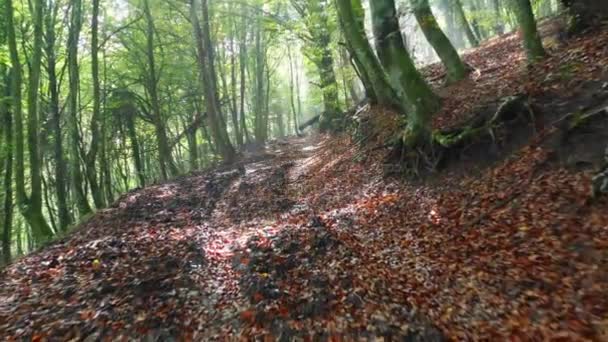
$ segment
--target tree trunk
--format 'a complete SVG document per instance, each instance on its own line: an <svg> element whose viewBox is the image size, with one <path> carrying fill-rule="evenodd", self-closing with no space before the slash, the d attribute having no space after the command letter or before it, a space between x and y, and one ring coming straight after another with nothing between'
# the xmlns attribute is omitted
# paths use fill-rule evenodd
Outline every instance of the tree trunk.
<svg viewBox="0 0 608 342"><path fill-rule="evenodd" d="M150 98L152 110L152 117L155 128L156 137L158 149L158 154L161 171L162 180L166 180L171 176L179 173L175 164L171 156L171 150L168 143L164 121L162 117L160 103L158 95L158 75L156 69L154 50L154 37L155 31L154 24L149 5L149 0L144 0L143 3L147 24L146 35L146 55L148 62L148 69L149 73L146 85L147 91Z"/></svg>
<svg viewBox="0 0 608 342"><path fill-rule="evenodd" d="M290 106L292 113L293 119L294 133L299 136L298 121L298 115L295 103L294 95L295 91L294 92L295 86L295 79L294 72L296 72L294 69L294 63L290 45L288 44L287 48L288 52L289 70L289 84L290 96L289 94L290 102Z"/></svg>
<svg viewBox="0 0 608 342"><path fill-rule="evenodd" d="M207 108L207 120L214 140L220 154L225 161L230 162L236 157L236 153L229 139L222 116L218 96L215 73L213 47L210 36L209 15L207 0L190 0L190 12L192 25L193 25L199 71L199 76L204 95ZM202 9L202 26L197 12L199 1Z"/></svg>
<svg viewBox="0 0 608 342"><path fill-rule="evenodd" d="M55 190L57 198L57 206L59 226L60 230L65 231L71 222L71 218L68 210L67 199L67 167L64 155L60 108L59 89L56 71L56 58L55 51L56 45L55 24L57 13L59 6L55 3L51 3L53 13L48 13L46 17L46 49L48 84L50 96L49 101L49 107L51 118L51 124L54 137L53 145L55 162L54 165Z"/></svg>
<svg viewBox="0 0 608 342"><path fill-rule="evenodd" d="M469 22L466 16L462 5L461 0L453 0L454 2L453 8L458 21L468 40L471 46L475 47L479 46L479 42L473 31Z"/></svg>
<svg viewBox="0 0 608 342"><path fill-rule="evenodd" d="M364 11L359 0L336 0L336 5L344 35L353 56L358 66L359 72L364 73L369 81L371 89L378 104L390 106L403 106L396 99L395 91L390 85L386 75L382 67L370 45L365 33L364 22Z"/></svg>
<svg viewBox="0 0 608 342"><path fill-rule="evenodd" d="M231 29L230 42L230 50L231 54L230 58L231 90L231 113L234 132L236 145L241 147L243 144L243 134L241 133L239 120L238 116L237 95L237 70L235 38L235 32L236 24L233 18L230 24Z"/></svg>
<svg viewBox="0 0 608 342"><path fill-rule="evenodd" d="M459 49L465 46L464 41L463 32L457 27L456 20L456 10L454 9L454 5L453 0L440 0L439 5L443 13L445 18L446 32L450 39L458 50Z"/></svg>
<svg viewBox="0 0 608 342"><path fill-rule="evenodd" d="M246 27L242 27L243 33L239 47L239 57L240 79L240 98L239 115L241 131L244 136L246 144L250 144L251 140L248 132L245 114L245 107L246 85L247 77L246 79L247 61L247 34Z"/></svg>
<svg viewBox="0 0 608 342"><path fill-rule="evenodd" d="M316 67L319 72L321 93L323 98L324 110L319 121L319 127L321 131L338 129L338 127L341 111L339 104L339 88L334 69L334 62L330 45L331 41L331 34L329 26L329 4L321 0L311 0L306 2L305 7L297 5L296 9L305 22L307 30L312 38L310 42L314 47L310 49L308 55Z"/></svg>
<svg viewBox="0 0 608 342"><path fill-rule="evenodd" d="M263 144L266 142L268 133L268 127L264 124L265 118L268 114L265 110L265 91L266 87L269 87L269 84L265 84L265 68L266 66L265 51L263 44L262 31L262 25L261 20L258 20L255 35L255 83L254 116L254 135L257 144Z"/></svg>
<svg viewBox="0 0 608 342"><path fill-rule="evenodd" d="M22 96L21 89L22 84L21 63L19 59L16 39L12 0L5 0L7 36L11 59L12 70L11 77L11 104L10 109L13 114L15 123L16 155L16 163L15 173L17 200L21 212L34 233L37 242L43 242L48 240L54 235L42 213L41 170L38 145L38 93L40 76L42 49L42 34L43 12L42 1L38 0L33 3L34 39L30 63L30 69L28 93L28 128L28 148L30 155L31 196L28 200L25 188L25 169L23 123L21 100Z"/></svg>
<svg viewBox="0 0 608 342"><path fill-rule="evenodd" d="M376 40L378 54L381 62L388 74L392 85L397 91L399 97L406 100L408 108L408 129L406 137L408 145L422 144L426 140L430 139L430 121L432 116L440 107L440 99L436 96L417 70L403 43L400 32L395 6L393 0L378 0L370 2L374 34Z"/></svg>
<svg viewBox="0 0 608 342"><path fill-rule="evenodd" d="M528 63L532 63L545 56L545 53L540 35L537 30L536 22L534 16L530 0L511 0L515 11L522 34L523 43L527 56Z"/></svg>
<svg viewBox="0 0 608 342"><path fill-rule="evenodd" d="M502 21L502 16L501 5L499 1L500 0L492 0L492 5L494 13L494 22L495 22L494 26L494 30L497 35L500 35L504 34L504 25Z"/></svg>
<svg viewBox="0 0 608 342"><path fill-rule="evenodd" d="M448 82L453 82L461 80L467 76L468 72L467 68L461 59L458 53L447 37L440 28L430 8L428 0L412 0L415 17L425 36L439 57L446 68L447 72L447 78Z"/></svg>
<svg viewBox="0 0 608 342"><path fill-rule="evenodd" d="M105 197L108 204L112 203L114 198L114 194L112 186L112 174L110 166L112 160L107 148L108 128L109 115L105 115L102 117L101 128L101 140L100 145L101 161L101 167L103 175L103 179L102 184L104 185ZM107 69L106 65L107 59L106 60L107 55L105 49L102 50L103 68L103 81L104 85L108 85L107 78ZM107 91L103 93L102 104L105 112L107 109Z"/></svg>
<svg viewBox="0 0 608 342"><path fill-rule="evenodd" d="M93 111L90 124L91 136L91 145L89 151L86 156L86 173L90 186L93 199L96 207L101 208L105 206L104 195L99 185L98 181L96 164L98 157L98 152L101 136L100 132L101 100L99 75L98 36L98 30L99 0L92 0L91 41L91 68L93 95Z"/></svg>
<svg viewBox="0 0 608 342"><path fill-rule="evenodd" d="M12 118L5 101L0 101L0 119L3 124L3 131L0 132L0 153L3 149L5 153L0 155L0 163L2 163L0 170L0 175L2 175L2 169L4 169L4 176L2 182L4 189L2 208L2 215L0 227L2 227L2 260L5 265L11 262L11 234L13 218L13 190L12 186L13 148L13 141ZM10 97L10 89L8 86L11 83L4 67L0 66L0 77L4 77L4 84L7 85L0 93L4 97ZM2 144L2 137L4 140L4 144Z"/></svg>
<svg viewBox="0 0 608 342"><path fill-rule="evenodd" d="M143 164L141 160L141 151L137 134L135 126L134 117L134 113L125 113L126 119L127 133L129 137L130 142L132 151L132 156L134 161L138 182L139 187L144 187L146 183L145 178L145 173Z"/></svg>
<svg viewBox="0 0 608 342"><path fill-rule="evenodd" d="M82 187L84 183L80 163L80 133L78 128L79 116L78 100L79 94L78 45L80 32L82 24L82 4L81 0L74 0L72 3L68 44L68 61L69 81L68 110L70 117L68 121L70 134L70 165L72 180L72 189L78 210L81 216L89 214L92 211Z"/></svg>

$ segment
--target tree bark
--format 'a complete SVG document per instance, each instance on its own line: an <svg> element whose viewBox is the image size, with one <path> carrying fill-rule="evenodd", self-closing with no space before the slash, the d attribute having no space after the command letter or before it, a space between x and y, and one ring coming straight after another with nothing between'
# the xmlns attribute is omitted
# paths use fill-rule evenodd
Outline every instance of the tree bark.
<svg viewBox="0 0 608 342"><path fill-rule="evenodd" d="M1 166L0 169L0 175L2 175L2 169L4 169L4 176L2 182L4 189L3 200L1 204L3 214L1 219L2 235L2 260L5 265L11 262L11 236L13 217L13 187L12 183L13 179L12 175L13 167L13 141L12 118L5 101L0 101L0 119L3 124L3 129L0 133L0 150L5 152L0 159ZM0 77L4 77L4 84L7 85L0 93L3 96L10 97L10 89L8 86L10 83L10 76L7 75L5 68L0 66ZM1 143L3 138L4 144Z"/></svg>
<svg viewBox="0 0 608 342"><path fill-rule="evenodd" d="M394 0L378 0L370 2L374 34L376 40L378 55L382 64L387 72L391 83L400 98L405 99L408 116L408 126L405 137L407 145L423 144L430 139L430 121L432 116L440 107L440 99L433 92L417 70L411 58L404 45L396 14Z"/></svg>
<svg viewBox="0 0 608 342"><path fill-rule="evenodd" d="M90 124L91 136L91 145L86 157L86 173L91 190L92 196L96 207L101 208L105 206L104 194L99 185L96 165L98 157L99 144L102 137L100 132L101 102L99 71L99 62L98 49L99 41L98 37L99 15L99 0L92 0L91 38L91 68L93 95L93 111Z"/></svg>
<svg viewBox="0 0 608 342"><path fill-rule="evenodd" d="M261 19L258 19L255 31L255 69L254 114L254 133L256 144L263 144L266 142L268 134L268 128L265 124L268 113L266 110L265 99L265 89L270 86L265 81L265 74L266 60L264 44L262 34L262 23Z"/></svg>
<svg viewBox="0 0 608 342"><path fill-rule="evenodd" d="M344 35L347 41L353 56L358 66L359 72L364 73L366 78L369 82L370 91L375 97L372 102L376 102L381 105L404 107L396 99L395 91L390 85L386 75L382 67L370 45L365 33L364 22L364 11L360 0L336 0L336 5Z"/></svg>
<svg viewBox="0 0 608 342"><path fill-rule="evenodd" d="M14 20L14 11L12 0L5 0L7 35L12 68L11 77L11 104L10 109L13 113L15 125L16 153L15 177L17 201L21 213L31 228L37 243L47 241L53 236L53 232L42 213L41 169L40 165L38 143L38 92L40 77L42 46L42 31L43 9L41 0L34 1L33 8L34 33L32 53L30 61L30 70L28 92L28 125L27 129L28 141L28 148L30 155L30 175L31 195L28 199L25 188L25 169L23 123L23 117L21 101L22 73L17 47Z"/></svg>
<svg viewBox="0 0 608 342"><path fill-rule="evenodd" d="M241 147L243 144L243 134L241 133L240 124L238 116L237 93L237 65L236 46L235 41L236 27L236 23L234 19L231 19L230 25L231 29L230 42L230 50L231 54L230 58L231 92L231 113L234 132L236 145Z"/></svg>
<svg viewBox="0 0 608 342"><path fill-rule="evenodd" d="M146 84L147 91L151 101L152 117L155 129L158 151L158 156L163 180L167 180L170 176L177 175L179 172L171 156L171 150L168 143L164 121L162 117L161 108L158 93L158 76L156 68L156 64L154 50L154 37L155 33L154 22L149 5L149 0L143 0L143 7L147 23L146 30L146 54L148 65L148 71L149 73Z"/></svg>
<svg viewBox="0 0 608 342"><path fill-rule="evenodd" d="M294 133L298 136L300 133L298 127L298 115L295 103L295 79L294 72L296 72L294 69L294 63L291 49L289 44L287 47L288 51L289 71L289 82L290 96L289 94L290 102L290 107L292 112Z"/></svg>
<svg viewBox="0 0 608 342"><path fill-rule="evenodd" d="M57 3L51 2L52 7L48 8L53 12L46 15L46 47L47 69L48 84L50 96L49 101L49 107L51 118L51 127L54 138L53 144L55 164L54 165L55 190L57 199L57 205L59 229L65 231L71 222L71 218L68 210L67 199L67 181L66 177L68 174L66 162L64 157L63 138L62 134L59 92L56 69L56 54L55 56L56 43L55 24L57 13L59 7Z"/></svg>
<svg viewBox="0 0 608 342"><path fill-rule="evenodd" d="M513 5L522 34L523 43L527 56L528 62L532 63L545 56L545 53L540 35L538 32L535 19L530 1L531 0L511 0Z"/></svg>
<svg viewBox="0 0 608 342"><path fill-rule="evenodd" d="M89 214L92 210L89 204L85 193L83 189L84 180L82 175L80 161L80 133L78 128L79 116L78 100L79 94L78 45L82 23L82 4L81 0L73 0L72 5L68 43L68 61L69 83L68 106L68 111L70 115L68 122L70 134L70 165L72 180L72 189L78 210L81 216Z"/></svg>
<svg viewBox="0 0 608 342"><path fill-rule="evenodd" d="M239 57L240 79L240 98L239 115L241 131L244 138L244 142L248 145L251 141L247 127L245 112L246 81L247 81L246 75L247 67L247 35L246 24L243 19L242 35L239 46Z"/></svg>
<svg viewBox="0 0 608 342"><path fill-rule="evenodd" d="M471 46L475 47L479 46L479 41L475 35L467 18L464 11L461 0L453 0L454 2L453 8L458 21L468 40Z"/></svg>
<svg viewBox="0 0 608 342"><path fill-rule="evenodd" d="M341 111L339 104L339 88L334 69L334 61L330 45L331 41L331 33L329 27L329 4L322 0L311 0L301 4L294 0L291 1L293 5L305 22L306 28L311 38L309 42L312 46L308 51L308 55L316 67L319 72L321 93L323 98L324 110L319 121L319 127L321 131L338 129Z"/></svg>
<svg viewBox="0 0 608 342"><path fill-rule="evenodd" d="M230 162L236 157L236 153L229 139L223 120L218 96L215 72L213 47L210 36L209 14L207 0L195 0L190 0L190 14L194 32L194 38L196 46L198 67L199 67L199 76L204 94L207 111L207 119L211 132L219 153L225 161ZM202 12L202 26L198 15L198 11L199 1Z"/></svg>
<svg viewBox="0 0 608 342"><path fill-rule="evenodd" d="M447 37L440 28L430 8L428 0L412 0L415 17L422 30L423 33L439 57L446 68L447 72L447 78L448 82L455 82L467 78L468 70L458 53Z"/></svg>

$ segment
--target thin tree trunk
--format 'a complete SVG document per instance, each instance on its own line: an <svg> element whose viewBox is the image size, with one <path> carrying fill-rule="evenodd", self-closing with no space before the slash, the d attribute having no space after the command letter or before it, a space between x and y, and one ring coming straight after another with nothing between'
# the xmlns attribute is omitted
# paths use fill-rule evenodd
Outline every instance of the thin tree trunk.
<svg viewBox="0 0 608 342"><path fill-rule="evenodd" d="M33 4L34 36L33 49L30 62L30 72L28 92L28 138L30 158L31 196L28 200L25 188L25 168L23 122L23 116L21 102L22 94L21 90L22 84L21 63L19 59L15 33L14 12L12 0L5 0L7 35L12 69L11 78L11 104L10 109L13 114L15 123L16 155L15 177L17 200L22 215L35 233L37 242L43 242L51 238L53 233L42 213L41 171L39 159L38 140L38 93L42 48L42 29L43 11L42 2L38 0Z"/></svg>
<svg viewBox="0 0 608 342"><path fill-rule="evenodd" d="M338 11L340 22L352 56L356 63L360 73L363 75L362 80L364 84L369 83L366 87L372 89L366 89L369 97L373 93L372 102L376 101L382 105L397 106L404 110L404 105L398 101L395 91L390 84L386 74L372 49L366 36L364 25L364 11L360 0L336 0L336 4Z"/></svg>
<svg viewBox="0 0 608 342"><path fill-rule="evenodd" d="M158 77L155 60L154 49L154 37L155 31L153 17L150 10L149 4L149 0L144 0L143 3L147 25L146 30L146 55L148 62L148 68L149 74L147 79L146 86L151 103L153 123L154 123L157 143L158 147L158 154L161 171L162 180L167 180L169 176L178 174L177 168L171 156L171 150L169 146L166 131L161 112L161 108L158 93Z"/></svg>
<svg viewBox="0 0 608 342"><path fill-rule="evenodd" d="M215 73L213 48L210 37L209 15L207 1L208 0L190 0L191 21L194 29L194 35L196 46L197 56L197 60L199 68L199 76L202 88L204 91L207 109L207 119L214 140L218 150L224 160L228 161L232 161L236 156L235 150L230 142L223 120L218 97L216 78ZM199 1L202 9L202 26L198 14L197 9L199 5Z"/></svg>
<svg viewBox="0 0 608 342"><path fill-rule="evenodd" d="M522 32L523 45L527 55L528 62L532 63L545 56L546 54L542 44L542 40L538 31L530 0L511 0L514 7L520 28Z"/></svg>
<svg viewBox="0 0 608 342"><path fill-rule="evenodd" d="M431 10L428 0L412 0L414 11L414 15L426 38L437 54L446 68L447 72L447 78L448 82L455 82L463 79L468 75L468 70L458 53L445 34L440 28Z"/></svg>
<svg viewBox="0 0 608 342"><path fill-rule="evenodd" d="M103 181L106 200L109 204L114 201L114 196L112 186L112 174L110 166L112 160L107 148L107 140L108 136L107 131L109 117L104 115L102 118L100 152L102 156L101 159L101 166L104 177L103 176ZM107 58L106 50L102 49L103 69L103 79L104 89L107 84ZM103 92L102 103L105 112L107 100L107 90Z"/></svg>
<svg viewBox="0 0 608 342"><path fill-rule="evenodd" d="M2 205L3 213L1 224L2 230L2 250L3 252L2 259L5 265L11 262L11 233L13 221L13 187L12 183L13 151L13 139L12 118L5 101L0 101L0 119L3 124L3 131L0 133L5 142L4 145L0 142L0 152L3 147L5 152L0 162L4 171L4 176L2 181L4 190L4 196ZM11 84L10 78L6 73L5 67L0 67L0 76L4 78L4 85ZM7 86L0 92L1 96L10 97L10 88Z"/></svg>
<svg viewBox="0 0 608 342"><path fill-rule="evenodd" d="M458 21L462 30L464 31L467 38L471 46L475 47L479 46L479 42L472 29L466 16L462 5L461 0L453 0L454 2L453 9L455 10L455 14Z"/></svg>
<svg viewBox="0 0 608 342"><path fill-rule="evenodd" d="M98 181L96 164L98 157L98 153L100 141L103 138L100 131L101 109L101 101L99 71L99 64L98 47L99 41L98 37L99 15L99 0L92 0L91 38L91 68L93 95L93 111L90 124L91 136L91 145L89 151L86 156L86 173L90 186L93 199L96 207L101 208L105 206L104 194L99 185Z"/></svg>
<svg viewBox="0 0 608 342"><path fill-rule="evenodd" d="M51 116L51 124L54 137L53 145L55 162L54 165L55 190L57 199L57 205L59 229L65 231L71 222L71 218L68 210L67 199L67 167L64 154L60 107L59 101L59 90L56 71L56 59L55 50L56 46L55 25L55 21L59 7L56 3L52 3L52 15L49 13L46 17L46 46L47 68L48 85L50 94L49 104L49 108Z"/></svg>
<svg viewBox="0 0 608 342"><path fill-rule="evenodd" d="M231 26L230 45L230 52L231 54L230 59L231 81L231 111L233 127L234 131L235 139L237 146L243 146L243 136L240 129L239 124L237 102L237 72L235 44L235 37L234 39L236 25L233 18L231 19L230 28Z"/></svg>
<svg viewBox="0 0 608 342"><path fill-rule="evenodd" d="M261 20L258 21L255 33L255 99L254 112L255 116L254 125L254 131L255 139L258 144L264 144L267 138L268 132L267 126L264 125L264 118L267 114L265 111L265 106L264 102L265 96L265 87L270 86L264 82L265 76L264 78L266 64L263 44Z"/></svg>
<svg viewBox="0 0 608 342"><path fill-rule="evenodd" d="M70 165L72 180L72 189L78 210L81 216L87 215L92 211L83 189L84 180L82 175L80 161L80 133L78 127L78 118L79 114L78 101L79 84L78 47L79 37L82 24L82 4L81 0L74 0L72 3L72 10L70 24L70 32L68 42L68 60L69 82L68 109L70 116L68 121L70 133Z"/></svg>
<svg viewBox="0 0 608 342"><path fill-rule="evenodd" d="M239 111L242 134L243 134L245 139L245 143L248 144L251 142L247 127L245 113L245 108L247 79L246 75L247 65L247 32L245 26L243 29L243 35L240 43L239 52L240 83L240 106Z"/></svg>
<svg viewBox="0 0 608 342"><path fill-rule="evenodd" d="M295 103L294 95L295 81L293 59L291 50L290 45L287 46L288 52L289 69L290 75L289 81L290 99L290 106L292 111L293 119L293 126L295 134L298 135L300 134L298 126L298 115Z"/></svg>
<svg viewBox="0 0 608 342"><path fill-rule="evenodd" d="M397 89L398 95L406 100L408 107L408 126L405 143L409 146L424 144L426 140L430 139L430 122L432 115L440 108L440 99L436 96L417 70L410 56L405 47L400 34L394 34L400 30L396 14L394 0L378 0L370 2L374 34L376 39L379 58L388 74L393 88Z"/></svg>

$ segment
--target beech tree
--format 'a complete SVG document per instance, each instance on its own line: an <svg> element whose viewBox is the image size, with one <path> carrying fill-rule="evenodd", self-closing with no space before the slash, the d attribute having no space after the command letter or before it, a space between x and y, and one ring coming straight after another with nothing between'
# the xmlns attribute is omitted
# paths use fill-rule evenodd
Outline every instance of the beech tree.
<svg viewBox="0 0 608 342"><path fill-rule="evenodd" d="M15 140L15 158L16 162L15 171L15 178L17 203L21 213L32 229L34 239L38 242L43 242L51 238L53 233L42 212L42 184L38 142L38 90L40 78L42 39L42 22L43 10L42 1L38 0L33 3L33 10L32 17L34 26L33 50L31 55L27 99L28 106L27 137L29 157L30 197L26 193L25 156L22 107L21 101L22 93L22 79L21 62L19 58L15 29L13 4L12 0L5 0L7 35L11 64L11 83L10 87L11 101L10 110L14 116Z"/></svg>
<svg viewBox="0 0 608 342"><path fill-rule="evenodd" d="M458 53L447 37L440 28L430 7L428 0L412 0L413 11L417 21L421 28L425 36L445 66L447 71L447 78L448 82L458 81L466 77L468 73L468 68L461 59Z"/></svg>
<svg viewBox="0 0 608 342"><path fill-rule="evenodd" d="M391 84L405 104L407 111L407 130L404 137L406 144L411 146L423 143L430 138L430 120L432 116L440 107L440 100L419 73L405 46L401 36L401 32L396 14L396 8L393 0L380 0L370 2L374 36L376 40L376 47L380 61L388 75Z"/></svg>
<svg viewBox="0 0 608 342"><path fill-rule="evenodd" d="M545 56L545 52L543 47L541 38L538 32L534 15L532 10L532 6L529 0L511 0L514 7L522 34L523 44L529 62L533 62Z"/></svg>
<svg viewBox="0 0 608 342"><path fill-rule="evenodd" d="M388 79L369 42L366 35L364 25L364 12L360 0L335 0L336 5L342 30L349 50L366 89L368 97L374 102L385 105L401 105L396 99L395 91L389 84Z"/></svg>
<svg viewBox="0 0 608 342"><path fill-rule="evenodd" d="M334 69L334 59L330 45L332 40L330 27L329 16L331 10L329 1L319 0L301 1L303 0L291 0L291 3L304 22L308 35L307 45L305 53L318 70L319 74L320 82L319 86L323 97L324 111L320 118L320 126L322 130L334 129L341 112L339 104L338 85Z"/></svg>

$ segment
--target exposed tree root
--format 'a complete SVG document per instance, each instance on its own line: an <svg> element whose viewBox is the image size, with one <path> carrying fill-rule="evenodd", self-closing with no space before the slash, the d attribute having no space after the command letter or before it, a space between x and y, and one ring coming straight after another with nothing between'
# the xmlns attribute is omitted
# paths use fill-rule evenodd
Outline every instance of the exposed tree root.
<svg viewBox="0 0 608 342"><path fill-rule="evenodd" d="M399 167L392 166L387 173L401 173L408 177L420 178L422 172L435 172L443 164L447 157L454 153L460 153L470 145L479 142L482 138L491 137L493 144L498 144L498 131L505 126L517 123L527 124L536 121L535 115L527 95L518 95L505 98L495 112L482 112L468 120L458 127L449 130L433 132L427 143L417 144L414 148L402 143L395 150L398 154L398 158L391 157L399 160Z"/></svg>
<svg viewBox="0 0 608 342"><path fill-rule="evenodd" d="M539 133L536 128L539 120L527 95L508 96L502 100L496 111L485 111L481 112L457 127L449 130L433 132L430 142L409 147L401 141L389 159L398 163L385 166L385 174L400 174L410 178L421 178L422 173L434 173L448 162L449 157L461 155L468 148L477 144L485 144L489 139L495 148L505 143L504 138L508 132L513 131L526 125L532 125L535 133ZM603 115L608 115L608 108L598 107L583 111L573 112L559 119L551 124L548 129L544 129L535 139L535 143L539 144L549 137L555 141L554 145L558 148L564 145L568 136L583 127L587 127L595 119ZM608 155L606 161L593 181L594 185L593 196L603 193L608 192Z"/></svg>
<svg viewBox="0 0 608 342"><path fill-rule="evenodd" d="M484 135L489 135L496 142L496 131L505 124L513 123L519 120L526 123L535 121L535 116L527 96L525 95L519 95L515 96L510 96L504 99L494 114L490 116L484 113L476 116L466 122L460 127L446 131L441 131L433 133L433 142L445 148L453 148L478 139Z"/></svg>

